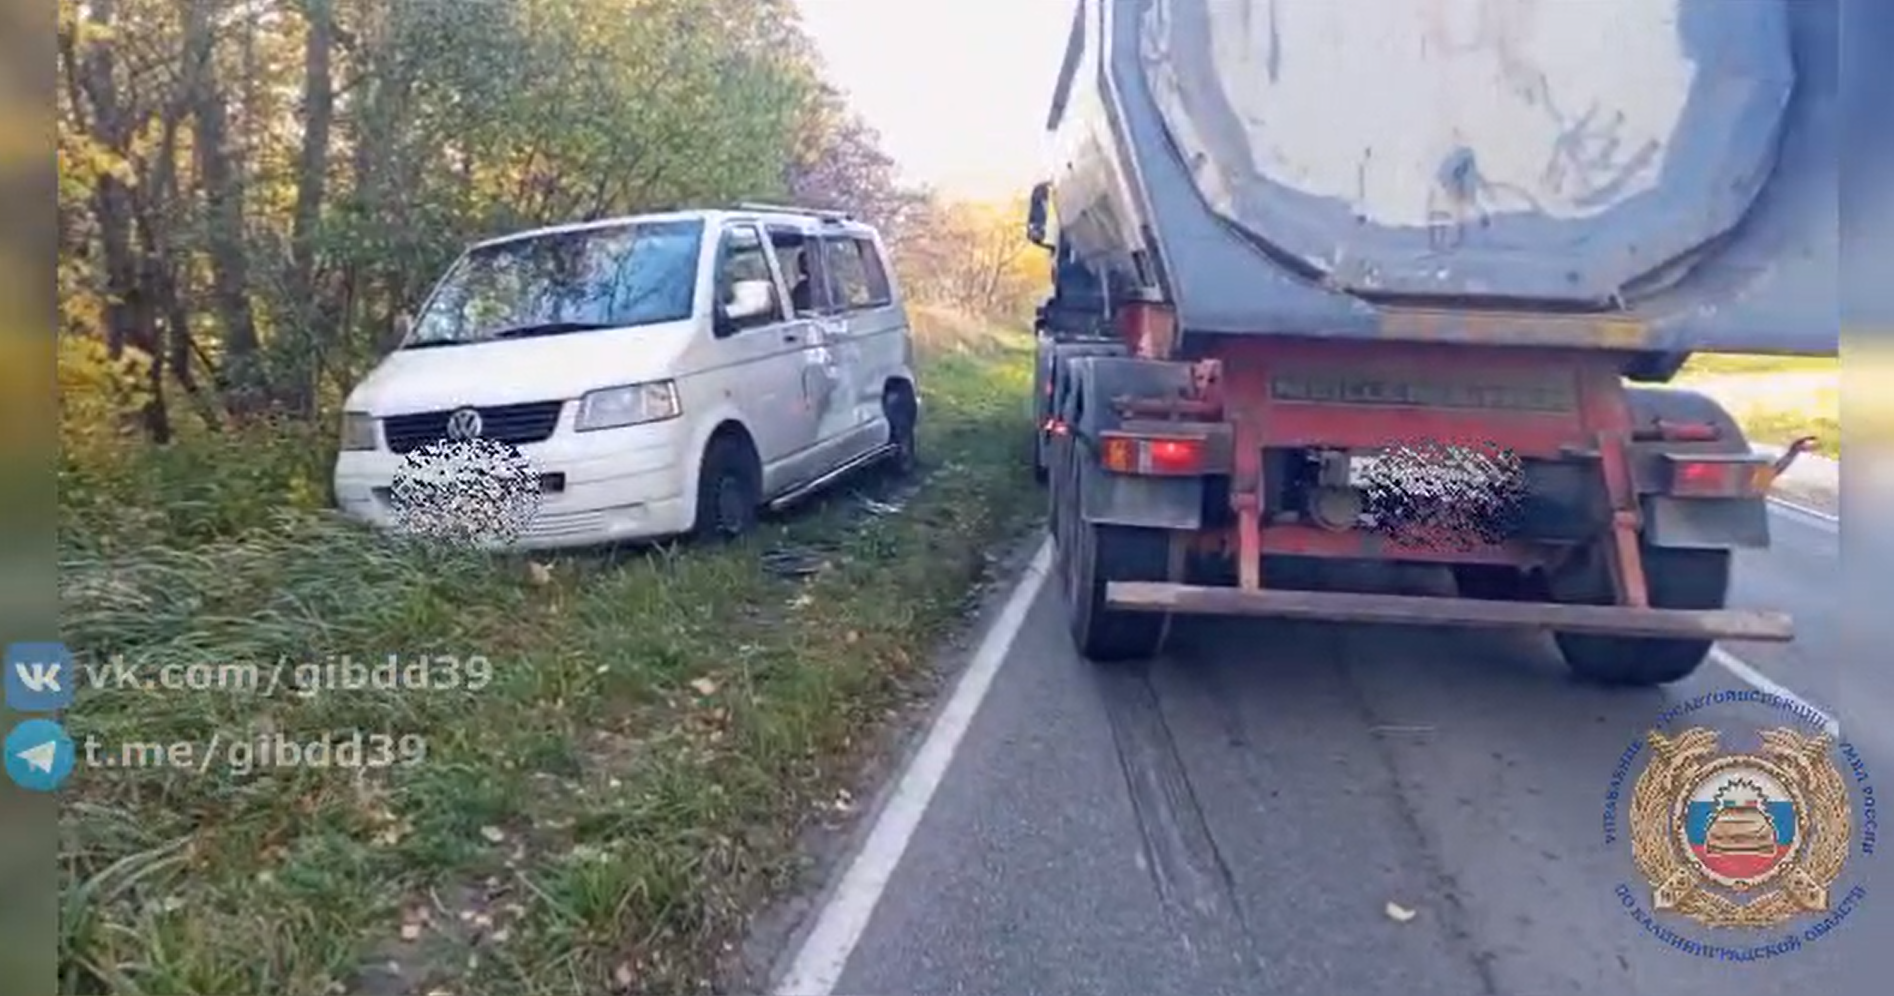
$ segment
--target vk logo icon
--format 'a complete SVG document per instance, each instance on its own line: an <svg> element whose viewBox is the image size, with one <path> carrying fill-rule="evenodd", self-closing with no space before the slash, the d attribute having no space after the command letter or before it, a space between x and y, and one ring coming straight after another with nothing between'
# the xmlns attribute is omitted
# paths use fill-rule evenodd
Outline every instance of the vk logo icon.
<svg viewBox="0 0 1894 996"><path fill-rule="evenodd" d="M62 643L15 643L8 646L5 657L4 690L6 707L19 712L54 712L68 707L73 699L75 679L70 652Z"/></svg>
<svg viewBox="0 0 1894 996"><path fill-rule="evenodd" d="M4 740L4 767L10 779L27 791L48 792L59 787L71 773L75 762L74 745L62 727L54 721L43 719L31 719L20 723Z"/></svg>

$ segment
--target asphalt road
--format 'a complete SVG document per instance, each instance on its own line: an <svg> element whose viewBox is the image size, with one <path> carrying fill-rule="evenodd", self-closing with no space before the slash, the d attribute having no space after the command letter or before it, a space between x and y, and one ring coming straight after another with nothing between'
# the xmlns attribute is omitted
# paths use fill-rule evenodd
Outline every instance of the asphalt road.
<svg viewBox="0 0 1894 996"><path fill-rule="evenodd" d="M1159 996L1190 994L1720 996L1736 988L1751 996L1888 993L1889 940L1894 940L1894 876L1885 857L1851 856L1836 894L1859 882L1869 893L1834 932L1781 956L1738 964L1689 957L1642 931L1613 891L1623 881L1649 906L1626 841L1604 842L1604 796L1619 758L1666 708L1705 694L1773 682L1833 716L1887 793L1894 784L1894 678L1841 653L1839 543L1833 523L1779 510L1771 551L1741 560L1736 603L1789 609L1797 617L1798 641L1784 646L1732 645L1751 683L1720 662L1665 690L1606 691L1573 684L1546 639L1520 635L1241 620L1194 620L1176 627L1166 657L1142 670L1098 670L1071 652L1056 584L1041 587L1028 606L960 740L932 759L940 773L932 792L897 789L867 843L869 867L848 873L802 947L784 959L783 990L818 993ZM1699 712L1734 742L1787 718L1749 704ZM1422 571L1378 580L1393 590L1444 593L1445 578ZM1683 928L1694 938L1743 948L1784 936ZM1866 645L1894 646L1894 623L1882 616Z"/></svg>

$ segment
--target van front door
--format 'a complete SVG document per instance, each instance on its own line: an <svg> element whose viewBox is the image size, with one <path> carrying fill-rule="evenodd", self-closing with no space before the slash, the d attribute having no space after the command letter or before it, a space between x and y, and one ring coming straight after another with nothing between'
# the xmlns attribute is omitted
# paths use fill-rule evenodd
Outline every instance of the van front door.
<svg viewBox="0 0 1894 996"><path fill-rule="evenodd" d="M721 304L730 302L733 285L740 281L764 281L771 287L772 309L766 314L734 323L719 320L715 331L718 341L716 370L707 372L721 381L719 393L733 400L758 448L765 495L777 494L803 481L816 443L816 420L804 402L801 371L808 324L792 316L785 305L783 288L771 266L762 235L754 224L732 224L725 227L719 247L714 300Z"/></svg>

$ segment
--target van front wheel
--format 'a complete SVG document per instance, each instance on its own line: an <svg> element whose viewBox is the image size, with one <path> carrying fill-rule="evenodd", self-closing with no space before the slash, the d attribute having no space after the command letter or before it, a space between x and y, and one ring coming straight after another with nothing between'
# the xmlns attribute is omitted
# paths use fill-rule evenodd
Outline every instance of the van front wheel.
<svg viewBox="0 0 1894 996"><path fill-rule="evenodd" d="M731 540L746 534L754 526L761 501L760 469L754 452L744 439L724 434L713 439L706 451L700 471L696 507L696 532L702 537L715 540Z"/></svg>

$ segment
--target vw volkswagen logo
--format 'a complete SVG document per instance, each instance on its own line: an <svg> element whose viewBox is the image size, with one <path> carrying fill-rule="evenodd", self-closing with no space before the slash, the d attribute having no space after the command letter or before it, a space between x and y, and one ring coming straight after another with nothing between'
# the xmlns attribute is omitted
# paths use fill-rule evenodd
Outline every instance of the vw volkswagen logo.
<svg viewBox="0 0 1894 996"><path fill-rule="evenodd" d="M457 441L467 441L480 437L483 427L482 419L478 411L472 408L463 408L453 412L447 421L446 432L449 439Z"/></svg>

